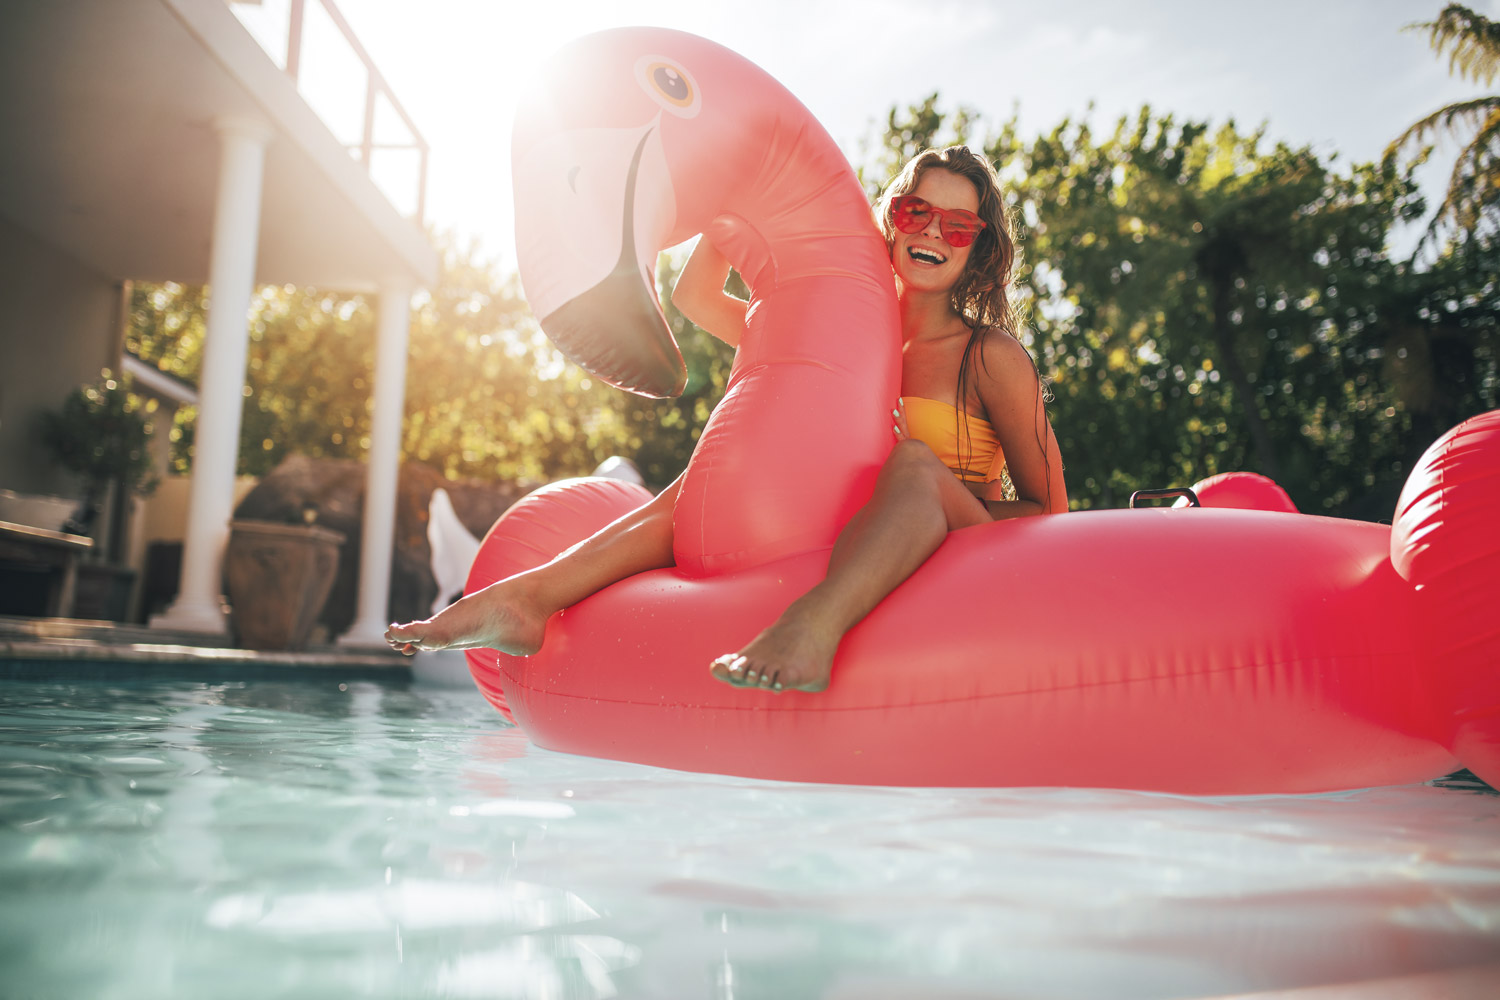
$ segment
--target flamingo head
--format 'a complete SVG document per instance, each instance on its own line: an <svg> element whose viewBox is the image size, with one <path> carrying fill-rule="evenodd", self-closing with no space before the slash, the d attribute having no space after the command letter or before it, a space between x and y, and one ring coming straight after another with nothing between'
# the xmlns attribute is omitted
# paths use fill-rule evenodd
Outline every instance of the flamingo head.
<svg viewBox="0 0 1500 1000"><path fill-rule="evenodd" d="M723 161L743 144L741 129L725 128L721 105L737 102L723 68L755 67L729 51L696 36L668 30L634 28L602 32L573 41L546 64L517 117L513 135L513 173L516 197L516 243L524 290L544 331L567 356L603 381L651 397L675 396L685 388L686 367L657 302L654 271L658 251L700 232L713 215L712 201L725 184Z"/></svg>

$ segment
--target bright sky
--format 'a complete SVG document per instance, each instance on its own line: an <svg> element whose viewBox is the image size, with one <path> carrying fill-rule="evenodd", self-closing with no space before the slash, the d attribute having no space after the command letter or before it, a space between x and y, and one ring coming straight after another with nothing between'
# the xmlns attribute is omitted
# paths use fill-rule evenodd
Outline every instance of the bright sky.
<svg viewBox="0 0 1500 1000"><path fill-rule="evenodd" d="M912 103L937 90L949 111L965 103L996 123L1018 107L1023 133L1040 131L1095 104L1091 121L1102 127L1146 104L1182 117L1268 126L1268 137L1339 154L1340 162L1371 161L1405 126L1442 105L1486 91L1451 77L1420 34L1399 30L1408 23L1435 18L1442 0L1152 0L1138 4L1111 0L764 0L738 3L698 0L335 0L433 149L426 205L437 226L477 238L486 253L513 269L509 136L516 98L539 60L574 36L612 26L649 23L694 32L737 50L762 66L802 99L856 163L892 105ZM358 127L363 75L318 40L317 0L310 0L303 92L345 81L343 100L324 96L322 102ZM286 0L266 0L241 16L284 48ZM1473 0L1469 6L1500 19L1500 0ZM1428 189L1440 191L1442 169L1429 171Z"/></svg>

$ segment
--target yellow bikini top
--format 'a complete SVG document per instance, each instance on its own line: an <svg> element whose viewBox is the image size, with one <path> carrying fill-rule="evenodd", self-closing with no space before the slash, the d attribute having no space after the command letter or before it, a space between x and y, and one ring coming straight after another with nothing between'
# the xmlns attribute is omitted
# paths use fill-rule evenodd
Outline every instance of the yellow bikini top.
<svg viewBox="0 0 1500 1000"><path fill-rule="evenodd" d="M971 415L961 419L955 407L943 402L919 396L903 396L909 436L927 444L944 464L962 481L968 483L986 483L1004 479L1007 494L1012 493L1004 457L992 426L987 420ZM961 440L959 427L960 419L964 420L966 430Z"/></svg>

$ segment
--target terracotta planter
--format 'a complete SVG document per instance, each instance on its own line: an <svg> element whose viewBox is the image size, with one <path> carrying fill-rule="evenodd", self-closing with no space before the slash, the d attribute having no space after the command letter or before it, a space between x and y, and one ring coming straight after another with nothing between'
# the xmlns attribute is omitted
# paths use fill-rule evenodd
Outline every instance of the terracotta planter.
<svg viewBox="0 0 1500 1000"><path fill-rule="evenodd" d="M231 605L231 624L240 644L245 648L267 650L296 650L305 646L334 582L343 535L323 528L246 520L231 521L231 532L224 563L225 588Z"/></svg>

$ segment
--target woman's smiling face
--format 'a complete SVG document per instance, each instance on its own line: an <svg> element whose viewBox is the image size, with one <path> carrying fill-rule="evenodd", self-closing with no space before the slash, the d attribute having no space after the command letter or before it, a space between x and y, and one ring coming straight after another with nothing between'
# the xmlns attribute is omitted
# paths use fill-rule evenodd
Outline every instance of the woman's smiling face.
<svg viewBox="0 0 1500 1000"><path fill-rule="evenodd" d="M974 245L954 249L941 235L939 217L935 212L925 227L914 233L895 232L892 247L892 264L903 288L910 291L940 292L951 289L963 273ZM917 185L910 193L939 209L964 210L977 213L979 206L978 194L971 183L959 175L941 168L931 168L923 172Z"/></svg>

